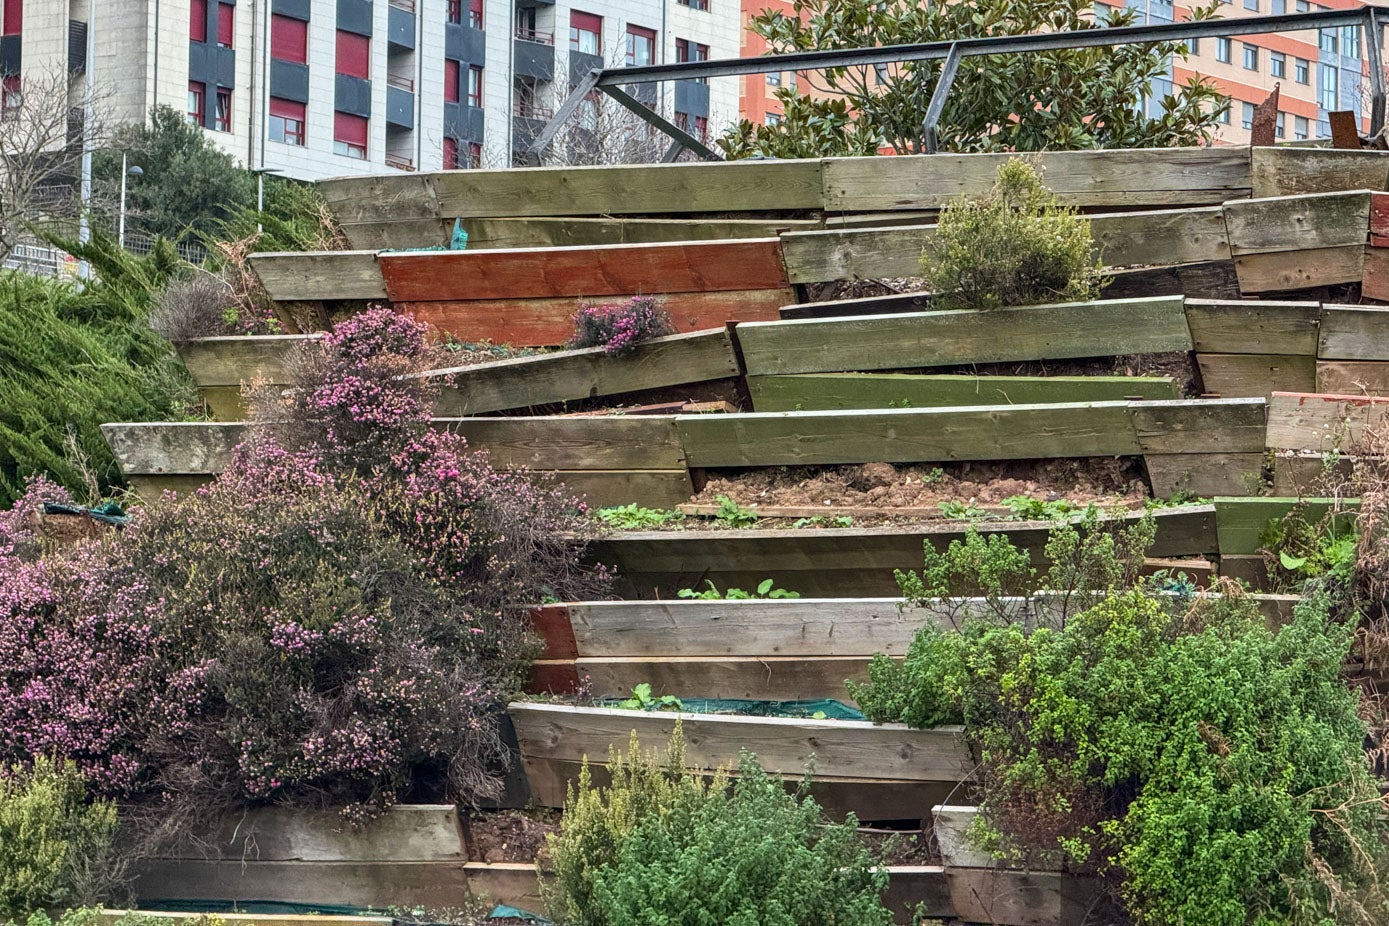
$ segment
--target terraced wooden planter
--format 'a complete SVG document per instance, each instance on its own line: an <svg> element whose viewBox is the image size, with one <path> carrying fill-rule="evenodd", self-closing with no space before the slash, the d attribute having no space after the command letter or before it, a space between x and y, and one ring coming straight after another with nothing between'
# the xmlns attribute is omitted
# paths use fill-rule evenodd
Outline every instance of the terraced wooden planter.
<svg viewBox="0 0 1389 926"><path fill-rule="evenodd" d="M285 363L292 352L305 342L314 339L314 335L277 335L273 336L235 336L202 338L175 345L178 353L198 387L214 419L220 421L237 421L245 419L247 409L241 394L242 386L258 379L270 385L286 384Z"/></svg>

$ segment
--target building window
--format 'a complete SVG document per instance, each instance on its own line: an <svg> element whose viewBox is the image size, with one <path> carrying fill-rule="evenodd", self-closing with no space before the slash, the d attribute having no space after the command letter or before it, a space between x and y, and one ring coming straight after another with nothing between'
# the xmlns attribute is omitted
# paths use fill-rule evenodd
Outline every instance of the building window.
<svg viewBox="0 0 1389 926"><path fill-rule="evenodd" d="M1319 67L1319 104L1323 110L1329 112L1337 110L1339 106L1338 87L1338 70L1334 65L1322 64Z"/></svg>
<svg viewBox="0 0 1389 926"><path fill-rule="evenodd" d="M269 134L270 140L294 146L303 146L305 142L306 107L304 103L278 98L271 96L269 106Z"/></svg>
<svg viewBox="0 0 1389 926"><path fill-rule="evenodd" d="M1250 70L1258 70L1258 47L1242 42L1243 47L1242 51L1243 57L1243 68Z"/></svg>
<svg viewBox="0 0 1389 926"><path fill-rule="evenodd" d="M443 153L442 168L446 170L458 169L458 142L455 138L449 137L445 137L443 141Z"/></svg>
<svg viewBox="0 0 1389 926"><path fill-rule="evenodd" d="M482 147L480 143L469 143L466 147L466 156L467 154L466 166L471 169L477 169L482 167Z"/></svg>
<svg viewBox="0 0 1389 926"><path fill-rule="evenodd" d="M1230 39L1226 37L1217 37L1216 58L1218 62L1225 63L1231 63L1232 59L1232 43Z"/></svg>
<svg viewBox="0 0 1389 926"><path fill-rule="evenodd" d="M23 0L0 0L0 25L0 36L20 35L22 31L23 7Z"/></svg>
<svg viewBox="0 0 1389 926"><path fill-rule="evenodd" d="M482 157L482 149L479 143L469 143L461 146L457 138L445 137L443 144L443 168L447 170L462 169L473 169L481 167Z"/></svg>
<svg viewBox="0 0 1389 926"><path fill-rule="evenodd" d="M1233 104L1224 105L1218 114L1217 119L1219 123L1226 125L1231 125L1231 108Z"/></svg>
<svg viewBox="0 0 1389 926"><path fill-rule="evenodd" d="M188 91L187 112L188 121L192 124L200 126L204 124L205 118L205 99L206 85L201 82L190 82Z"/></svg>
<svg viewBox="0 0 1389 926"><path fill-rule="evenodd" d="M656 38L656 31L633 25L628 25L626 39L626 65L630 67L651 65L654 60L654 50Z"/></svg>
<svg viewBox="0 0 1389 926"><path fill-rule="evenodd" d="M334 112L334 154L365 160L367 153L368 120L364 117L341 112Z"/></svg>
<svg viewBox="0 0 1389 926"><path fill-rule="evenodd" d="M1244 8L1250 10L1257 12L1260 7L1259 0L1244 0Z"/></svg>
<svg viewBox="0 0 1389 926"><path fill-rule="evenodd" d="M483 67L470 66L468 73L468 82L467 101L469 106L481 109L483 105Z"/></svg>
<svg viewBox="0 0 1389 926"><path fill-rule="evenodd" d="M235 6L229 3L219 3L217 7L217 43L220 47L229 48L234 47L235 13Z"/></svg>
<svg viewBox="0 0 1389 926"><path fill-rule="evenodd" d="M1310 77L1310 73L1309 62L1305 59L1295 58L1295 68L1294 77L1296 82L1305 85L1309 83Z"/></svg>
<svg viewBox="0 0 1389 926"><path fill-rule="evenodd" d="M1271 5L1271 13L1274 15L1281 15L1287 13L1287 5L1286 0L1272 0Z"/></svg>
<svg viewBox="0 0 1389 926"><path fill-rule="evenodd" d="M230 89L219 88L216 92L215 99L215 107L213 125L213 130L221 132L232 132L232 93Z"/></svg>
<svg viewBox="0 0 1389 926"><path fill-rule="evenodd" d="M1339 48L1338 33L1334 27L1329 29L1323 29L1319 31L1319 48L1323 51L1331 53L1337 53Z"/></svg>
<svg viewBox="0 0 1389 926"><path fill-rule="evenodd" d="M451 59L445 59L444 96L446 102L459 102L460 98L461 65L458 61Z"/></svg>
<svg viewBox="0 0 1389 926"><path fill-rule="evenodd" d="M462 22L462 0L448 0L447 9L447 18L448 22L457 24Z"/></svg>
<svg viewBox="0 0 1389 926"><path fill-rule="evenodd" d="M279 60L302 64L307 64L307 22L278 14L271 14L271 57Z"/></svg>
<svg viewBox="0 0 1389 926"><path fill-rule="evenodd" d="M1199 38L1192 38L1187 40L1187 50L1190 55L1199 55Z"/></svg>
<svg viewBox="0 0 1389 926"><path fill-rule="evenodd" d="M1286 78L1286 54L1279 52L1271 52L1270 57L1270 72L1273 77Z"/></svg>
<svg viewBox="0 0 1389 926"><path fill-rule="evenodd" d="M707 142L708 138L708 119L704 116L695 116L693 121L694 123L694 135L702 142Z"/></svg>
<svg viewBox="0 0 1389 926"><path fill-rule="evenodd" d="M599 113L598 108L597 90L586 96L580 103L577 112L579 126L590 133L596 134L598 130Z"/></svg>
<svg viewBox="0 0 1389 926"><path fill-rule="evenodd" d="M709 46L684 39L676 38L675 42L676 60L679 63L709 60ZM707 83L707 78L689 78L701 83Z"/></svg>
<svg viewBox="0 0 1389 926"><path fill-rule="evenodd" d="M1342 30L1341 43L1342 47L1341 54L1347 57L1359 58L1361 53L1360 46L1360 32L1358 26L1344 26Z"/></svg>
<svg viewBox="0 0 1389 926"><path fill-rule="evenodd" d="M586 54L601 55L601 43L602 17L571 9L570 38L570 49Z"/></svg>
<svg viewBox="0 0 1389 926"><path fill-rule="evenodd" d="M781 75L778 71L774 73L768 73L766 76L766 84L770 86L778 87L782 85Z"/></svg>
<svg viewBox="0 0 1389 926"><path fill-rule="evenodd" d="M1302 13L1303 12L1309 12L1311 8L1309 0L1296 0L1295 7L1296 12Z"/></svg>
<svg viewBox="0 0 1389 926"><path fill-rule="evenodd" d="M18 117L18 111L22 104L22 87L20 75L11 73L0 78L0 121L10 120Z"/></svg>
<svg viewBox="0 0 1389 926"><path fill-rule="evenodd" d="M469 0L469 26L480 31L484 28L483 0Z"/></svg>
<svg viewBox="0 0 1389 926"><path fill-rule="evenodd" d="M766 126L776 126L780 124L782 120L782 115L777 113L768 112L764 114L764 121Z"/></svg>
<svg viewBox="0 0 1389 926"><path fill-rule="evenodd" d="M1309 125L1307 117L1295 116L1294 121L1294 140L1307 140L1309 136Z"/></svg>
<svg viewBox="0 0 1389 926"><path fill-rule="evenodd" d="M338 29L336 36L336 72L341 75L365 79L370 79L370 38Z"/></svg>
<svg viewBox="0 0 1389 926"><path fill-rule="evenodd" d="M1286 138L1286 127L1285 112L1279 111L1276 117L1276 123L1275 130L1277 138Z"/></svg>
<svg viewBox="0 0 1389 926"><path fill-rule="evenodd" d="M208 0L192 0L190 8L190 41L197 42L206 42L208 37Z"/></svg>
<svg viewBox="0 0 1389 926"><path fill-rule="evenodd" d="M1242 102L1242 116L1241 127L1246 130L1252 129L1255 107L1254 103L1246 102Z"/></svg>
<svg viewBox="0 0 1389 926"><path fill-rule="evenodd" d="M709 9L709 0L677 0L680 4L688 7L694 10L707 12Z"/></svg>

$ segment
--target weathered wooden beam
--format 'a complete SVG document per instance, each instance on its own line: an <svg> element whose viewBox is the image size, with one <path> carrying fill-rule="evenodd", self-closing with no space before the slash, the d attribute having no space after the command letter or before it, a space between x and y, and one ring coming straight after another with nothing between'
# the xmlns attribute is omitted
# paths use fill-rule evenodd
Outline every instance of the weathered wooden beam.
<svg viewBox="0 0 1389 926"><path fill-rule="evenodd" d="M1187 298L1185 308L1195 350L1199 352L1225 354L1316 355L1320 304L1316 302L1284 302L1269 300L1220 300Z"/></svg>
<svg viewBox="0 0 1389 926"><path fill-rule="evenodd" d="M1117 401L1129 398L1176 399L1178 391L1170 377L1078 376L1035 377L1015 376L932 375L878 373L826 373L818 374L756 375L746 378L756 412L1026 404L1073 402Z"/></svg>
<svg viewBox="0 0 1389 926"><path fill-rule="evenodd" d="M1369 228L1370 192L1357 191L1265 198L1228 202L1224 208L1231 252L1235 256L1294 250L1303 251L1366 244Z"/></svg>
<svg viewBox="0 0 1389 926"><path fill-rule="evenodd" d="M1368 433L1382 429L1389 412L1389 400L1374 397L1275 392L1270 399L1266 440L1267 448L1274 450L1310 451L1317 453L1355 453L1359 451Z"/></svg>
<svg viewBox="0 0 1389 926"><path fill-rule="evenodd" d="M1233 354L1197 353L1197 359L1201 374L1204 392L1228 397L1255 396L1267 397L1275 391L1310 391L1315 389L1315 357L1311 355Z"/></svg>
<svg viewBox="0 0 1389 926"><path fill-rule="evenodd" d="M1389 188L1389 152L1367 151L1340 151L1324 148L1280 146L1256 148L1252 151L1253 196L1258 198L1332 192L1348 190L1384 190Z"/></svg>
<svg viewBox="0 0 1389 926"><path fill-rule="evenodd" d="M377 252L372 250L300 252L268 252L249 255L248 264L271 299L277 302L324 300L367 300L386 299L387 293L377 261Z"/></svg>
<svg viewBox="0 0 1389 926"><path fill-rule="evenodd" d="M1389 307L1364 305L1328 305L1322 309L1317 350L1318 358L1325 360L1370 361L1389 361Z"/></svg>
<svg viewBox="0 0 1389 926"><path fill-rule="evenodd" d="M1315 522L1330 512L1346 511L1346 518L1354 518L1354 510L1359 506L1359 499L1289 498L1229 498L1219 497L1214 500L1218 538L1222 557L1259 554L1263 547L1264 537L1270 521L1281 519L1295 509L1300 510L1305 518Z"/></svg>
<svg viewBox="0 0 1389 926"><path fill-rule="evenodd" d="M1334 285L1360 282L1366 273L1366 250L1375 251L1362 245L1347 245L1335 247L1301 249L1249 254L1236 257L1234 261L1241 295L1249 295L1268 292L1287 292Z"/></svg>

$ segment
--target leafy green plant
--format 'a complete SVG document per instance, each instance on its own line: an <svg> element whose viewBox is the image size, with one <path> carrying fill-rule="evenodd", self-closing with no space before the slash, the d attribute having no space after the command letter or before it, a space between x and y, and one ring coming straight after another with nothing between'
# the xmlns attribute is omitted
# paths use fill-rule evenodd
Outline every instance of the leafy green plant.
<svg viewBox="0 0 1389 926"><path fill-rule="evenodd" d="M1280 587L1296 590L1308 579L1329 579L1340 589L1347 590L1354 577L1359 540L1356 517L1333 510L1319 518L1309 518L1306 506L1299 502L1285 515L1268 523L1260 537L1272 581Z"/></svg>
<svg viewBox="0 0 1389 926"><path fill-rule="evenodd" d="M848 528L853 526L854 520L852 516L846 515L817 515L812 517L796 519L791 526L796 529L813 527L818 528L823 527Z"/></svg>
<svg viewBox="0 0 1389 926"><path fill-rule="evenodd" d="M785 599L800 598L799 593L774 586L774 580L769 578L762 581L752 593L740 588L730 588L721 592L712 581L705 579L708 589L698 590L686 588L678 590L677 596L684 599L705 600Z"/></svg>
<svg viewBox="0 0 1389 926"><path fill-rule="evenodd" d="M617 707L628 710L654 711L661 710L671 710L678 711L683 708L681 700L677 697L671 695L653 696L652 687L649 683L641 683L634 687L631 697L618 703Z"/></svg>
<svg viewBox="0 0 1389 926"><path fill-rule="evenodd" d="M1079 511L1077 504L1065 499L1045 500L1023 495L1015 495L1004 499L1002 504L1010 509L1015 516L1023 520L1038 521L1046 521L1059 520Z"/></svg>
<svg viewBox="0 0 1389 926"><path fill-rule="evenodd" d="M598 509L595 514L599 520L612 527L622 530L639 530L644 528L657 527L683 520L685 516L681 511L646 508L633 503L623 506L611 507Z"/></svg>
<svg viewBox="0 0 1389 926"><path fill-rule="evenodd" d="M817 803L803 791L788 793L779 780L765 773L752 755L744 753L734 780L722 769L706 782L685 770L679 725L664 760L641 754L634 736L625 755L615 752L608 758L612 785L594 788L586 763L567 797L560 834L548 837L554 876L541 884L552 917L563 926L634 926L651 923L750 926L888 926L893 920L881 900L888 876L858 837L854 816L841 823L827 823Z"/></svg>
<svg viewBox="0 0 1389 926"><path fill-rule="evenodd" d="M22 916L42 908L101 901L117 874L115 840L117 812L114 802L87 799L87 782L72 762L60 763L38 756L30 766L12 766L0 773L0 917Z"/></svg>
<svg viewBox="0 0 1389 926"><path fill-rule="evenodd" d="M928 288L940 293L939 307L980 309L1093 299L1098 296L1102 285L1101 264L1097 258L1089 220L1063 204L1043 186L1039 172L1025 160L1014 158L1002 165L992 191L981 197L965 197L948 204L939 217L937 234L930 240L922 258L922 269Z"/></svg>
<svg viewBox="0 0 1389 926"><path fill-rule="evenodd" d="M988 513L979 507L971 500L967 502L952 499L938 503L938 507L944 517L953 520L979 520L987 517Z"/></svg>
<svg viewBox="0 0 1389 926"><path fill-rule="evenodd" d="M927 485L937 484L945 479L946 475L945 471L940 467L934 467L926 474L921 477L921 481Z"/></svg>
<svg viewBox="0 0 1389 926"><path fill-rule="evenodd" d="M747 528L757 524L760 518L756 512L742 506L726 495L719 495L715 498L719 503L719 507L714 515L715 519L733 528Z"/></svg>

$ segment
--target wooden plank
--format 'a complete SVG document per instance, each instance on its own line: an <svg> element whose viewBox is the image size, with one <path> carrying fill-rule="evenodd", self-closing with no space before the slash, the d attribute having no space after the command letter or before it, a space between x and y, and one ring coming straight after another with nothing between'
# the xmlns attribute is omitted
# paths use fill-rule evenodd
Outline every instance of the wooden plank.
<svg viewBox="0 0 1389 926"><path fill-rule="evenodd" d="M221 422L246 420L249 412L249 403L243 395L240 386L201 386L198 392L207 406L208 412L212 420Z"/></svg>
<svg viewBox="0 0 1389 926"><path fill-rule="evenodd" d="M1239 298L1241 294L1233 261L1208 261L1195 264L1122 270L1114 271L1108 274L1105 295L1109 299L1171 295L1217 299Z"/></svg>
<svg viewBox="0 0 1389 926"><path fill-rule="evenodd" d="M162 422L158 423L114 423L101 425L102 432L124 475L203 474L219 474L230 460L232 450L245 437L246 425L239 423Z"/></svg>
<svg viewBox="0 0 1389 926"><path fill-rule="evenodd" d="M1359 499L1303 498L1218 498L1214 499L1218 539L1222 562L1229 556L1252 555L1261 552L1264 533L1270 521L1283 518L1295 508L1300 508L1304 518L1316 521L1331 511L1344 511L1347 518L1354 518L1354 510L1359 506Z"/></svg>
<svg viewBox="0 0 1389 926"><path fill-rule="evenodd" d="M738 335L747 371L753 374L857 371L1191 350L1191 337L1179 296L973 311L938 311L884 315L838 320L802 320L754 323L739 326Z"/></svg>
<svg viewBox="0 0 1389 926"><path fill-rule="evenodd" d="M946 874L952 904L960 921L996 924L1000 926L1070 926L1088 921L1098 890L1092 880L1062 873L989 868L947 867Z"/></svg>
<svg viewBox="0 0 1389 926"><path fill-rule="evenodd" d="M1220 203L1236 197L1247 196L1251 186L1249 151L1244 148L1170 148L1142 150L1110 150L1079 152L1045 152L1039 156L1045 183L1068 204L1078 206L1188 206ZM993 185L999 168L1012 154L940 154L901 157L828 159L824 161L825 207L826 211L857 211L938 208L962 194L983 194Z"/></svg>
<svg viewBox="0 0 1389 926"><path fill-rule="evenodd" d="M633 244L678 241L701 241L772 237L786 231L806 231L822 227L819 219L715 219L692 217L675 219L618 217L587 218L566 216L561 218L532 217L504 218L472 217L462 223L469 235L468 246L472 249L557 247L582 245Z"/></svg>
<svg viewBox="0 0 1389 926"><path fill-rule="evenodd" d="M793 283L909 277L921 276L922 251L935 236L936 224L897 227L797 232L781 236L788 276ZM1219 205L1205 208L1105 214L1088 216L1099 255L1106 265L1176 264L1231 258L1223 211Z"/></svg>
<svg viewBox="0 0 1389 926"><path fill-rule="evenodd" d="M398 907L458 908L470 902L464 862L268 862L236 859L220 861L162 860L142 864L133 889L142 902L190 900L207 901L261 901L353 906L380 909Z"/></svg>
<svg viewBox="0 0 1389 926"><path fill-rule="evenodd" d="M375 251L367 250L302 252L269 252L250 255L247 262L271 299L277 302L332 299L337 300L369 300L386 298L386 292Z"/></svg>
<svg viewBox="0 0 1389 926"><path fill-rule="evenodd" d="M1373 241L1373 236L1389 236L1389 193L1379 192L1371 192L1371 207L1369 229Z"/></svg>
<svg viewBox="0 0 1389 926"><path fill-rule="evenodd" d="M1310 355L1218 354L1210 353L1197 353L1197 359L1205 393L1228 397L1249 396L1267 397L1274 391L1310 391L1315 388L1315 357Z"/></svg>
<svg viewBox="0 0 1389 926"><path fill-rule="evenodd" d="M433 173L390 173L347 176L320 180L315 185L339 223L345 225L365 223L386 223L424 219L437 219L441 217L435 192Z"/></svg>
<svg viewBox="0 0 1389 926"><path fill-rule="evenodd" d="M926 407L1073 402L1115 401L1135 397L1154 399L1177 398L1176 388L1170 377L1062 376L1050 377L833 373L747 376L747 382L756 412L830 410L901 407Z"/></svg>
<svg viewBox="0 0 1389 926"><path fill-rule="evenodd" d="M741 749L752 751L767 770L799 776L813 758L816 773L830 777L871 778L958 783L972 776L973 762L959 726L946 726L921 730L898 724L875 724L865 721L824 720L676 712L649 712L544 703L514 702L507 707L516 729L521 754L529 759L596 760L606 757L612 745L624 749L633 731L648 750L668 741L678 716L683 724L686 766L699 770L736 764Z"/></svg>
<svg viewBox="0 0 1389 926"><path fill-rule="evenodd" d="M833 318L923 311L929 309L932 297L930 293L914 292L880 296L830 300L782 306L779 315L782 320L812 318Z"/></svg>
<svg viewBox="0 0 1389 926"><path fill-rule="evenodd" d="M579 300L571 298L482 301L401 302L392 306L397 310L464 340L486 340L516 346L557 346L565 344L573 334L572 317L577 310ZM796 301L795 292L788 288L730 292L666 294L661 301L678 333L725 327L727 321L770 321L779 319L780 307Z"/></svg>
<svg viewBox="0 0 1389 926"><path fill-rule="evenodd" d="M651 684L655 692L679 696L781 701L829 698L852 703L846 692L845 681L867 682L870 656L780 657L659 657L580 658L572 664L584 692L591 697L628 697L638 684Z"/></svg>
<svg viewBox="0 0 1389 926"><path fill-rule="evenodd" d="M1124 401L960 408L759 413L711 416L677 416L677 425L690 467L730 467L885 462L917 462L1112 456L1140 453Z"/></svg>
<svg viewBox="0 0 1389 926"><path fill-rule="evenodd" d="M1361 292L1364 298L1389 302L1389 247L1373 246L1364 249Z"/></svg>
<svg viewBox="0 0 1389 926"><path fill-rule="evenodd" d="M186 496L209 482L214 478L213 474L178 474L176 475L147 475L127 476L126 480L144 505L152 505L160 503L168 492L178 496Z"/></svg>
<svg viewBox="0 0 1389 926"><path fill-rule="evenodd" d="M1389 396L1389 362L1355 361L1336 361L1318 360L1316 364L1316 392L1337 394L1358 395Z"/></svg>
<svg viewBox="0 0 1389 926"><path fill-rule="evenodd" d="M1277 496L1307 496L1351 494L1342 490L1351 486L1358 457L1335 454L1325 454L1308 451L1281 451L1273 457L1273 493Z"/></svg>
<svg viewBox="0 0 1389 926"><path fill-rule="evenodd" d="M944 869L939 866L888 866L889 882L882 901L893 914L894 922L906 926L923 922L922 918L949 918L953 916L954 910Z"/></svg>
<svg viewBox="0 0 1389 926"><path fill-rule="evenodd" d="M347 223L340 226L351 248L377 251L387 249L403 249L423 247L440 247L449 245L454 221L431 217L394 219L360 223Z"/></svg>
<svg viewBox="0 0 1389 926"><path fill-rule="evenodd" d="M1325 305L1322 310L1317 355L1320 360L1389 361L1389 307L1362 305Z"/></svg>
<svg viewBox="0 0 1389 926"><path fill-rule="evenodd" d="M455 301L481 301L557 297L590 298L603 296L692 292L726 292L784 288L787 284L778 238L726 241L466 251L432 251L383 253L377 258L388 296L394 302Z"/></svg>
<svg viewBox="0 0 1389 926"><path fill-rule="evenodd" d="M1268 448L1275 450L1352 453L1356 451L1364 439L1367 429L1381 427L1389 413L1389 400L1372 397L1297 393L1274 393L1270 401L1266 442Z"/></svg>
<svg viewBox="0 0 1389 926"><path fill-rule="evenodd" d="M1145 454L1144 458L1154 497L1169 498L1180 492L1199 497L1255 495L1262 486L1261 476L1266 454L1261 452L1242 453L1201 453Z"/></svg>
<svg viewBox="0 0 1389 926"><path fill-rule="evenodd" d="M418 805L400 804L362 828L344 828L341 816L333 811L307 811L276 807L256 808L199 822L198 833L184 833L179 843L158 853L161 858L205 859L210 846L224 858L240 860L243 856L261 861L346 862L399 862L462 861L467 857L454 805Z"/></svg>
<svg viewBox="0 0 1389 926"><path fill-rule="evenodd" d="M973 847L969 834L969 830L978 816L978 807L971 805L954 805L946 804L934 806L931 810L932 833L939 848L942 862L946 869L962 867L980 868L1007 867L987 852Z"/></svg>
<svg viewBox="0 0 1389 926"><path fill-rule="evenodd" d="M540 915L546 913L546 906L541 894L539 884L539 874L536 862L468 862L465 866L465 875L470 892L474 898L485 901L486 905L504 905Z"/></svg>
<svg viewBox="0 0 1389 926"><path fill-rule="evenodd" d="M1207 353L1240 354L1315 355L1321 306L1316 302L1284 302L1268 300L1216 300L1187 298L1185 308L1195 351Z"/></svg>
<svg viewBox="0 0 1389 926"><path fill-rule="evenodd" d="M1253 149L1252 157L1253 196L1261 198L1349 190L1383 190L1389 187L1389 154L1375 151L1338 151L1329 149L1280 145L1275 147Z"/></svg>
<svg viewBox="0 0 1389 926"><path fill-rule="evenodd" d="M1129 403L1128 408L1137 442L1143 453L1168 454L1231 453L1263 452L1266 404L1262 398L1176 400Z"/></svg>
<svg viewBox="0 0 1389 926"><path fill-rule="evenodd" d="M446 418L507 409L515 409L738 376L740 370L729 333L725 328L710 331L680 334L643 343L620 355L611 355L598 348L564 351L552 354L517 358L431 372L445 382L435 405L435 414Z"/></svg>
<svg viewBox="0 0 1389 926"><path fill-rule="evenodd" d="M819 160L790 160L575 167L452 171L421 175L430 178L437 197L439 215L443 217L586 216L810 210L824 207Z"/></svg>
<svg viewBox="0 0 1389 926"><path fill-rule="evenodd" d="M1369 224L1370 194L1365 191L1355 191L1255 199L1229 202L1224 207L1231 251L1234 256L1293 250L1309 250L1366 244Z"/></svg>
<svg viewBox="0 0 1389 926"><path fill-rule="evenodd" d="M1234 262L1241 293L1246 295L1267 292L1286 292L1346 283L1360 282L1364 271L1366 249L1362 244L1338 247L1307 249L1244 255L1236 258Z"/></svg>
<svg viewBox="0 0 1389 926"><path fill-rule="evenodd" d="M694 490L689 472L685 469L669 470L641 470L619 471L597 470L571 471L554 471L544 474L553 476L554 481L594 508L625 505L634 503L645 507L669 509L689 500Z"/></svg>
<svg viewBox="0 0 1389 926"><path fill-rule="evenodd" d="M285 361L302 344L317 339L318 335L274 335L270 336L241 336L202 338L176 345L179 356L199 387L216 386L238 386L260 376L270 383L286 383Z"/></svg>
<svg viewBox="0 0 1389 926"><path fill-rule="evenodd" d="M435 419L435 427L444 427L465 437L474 448L487 450L493 466L505 468L524 467L547 470L600 470L683 469L685 465L675 418L671 416L616 416L601 417L457 418Z"/></svg>

